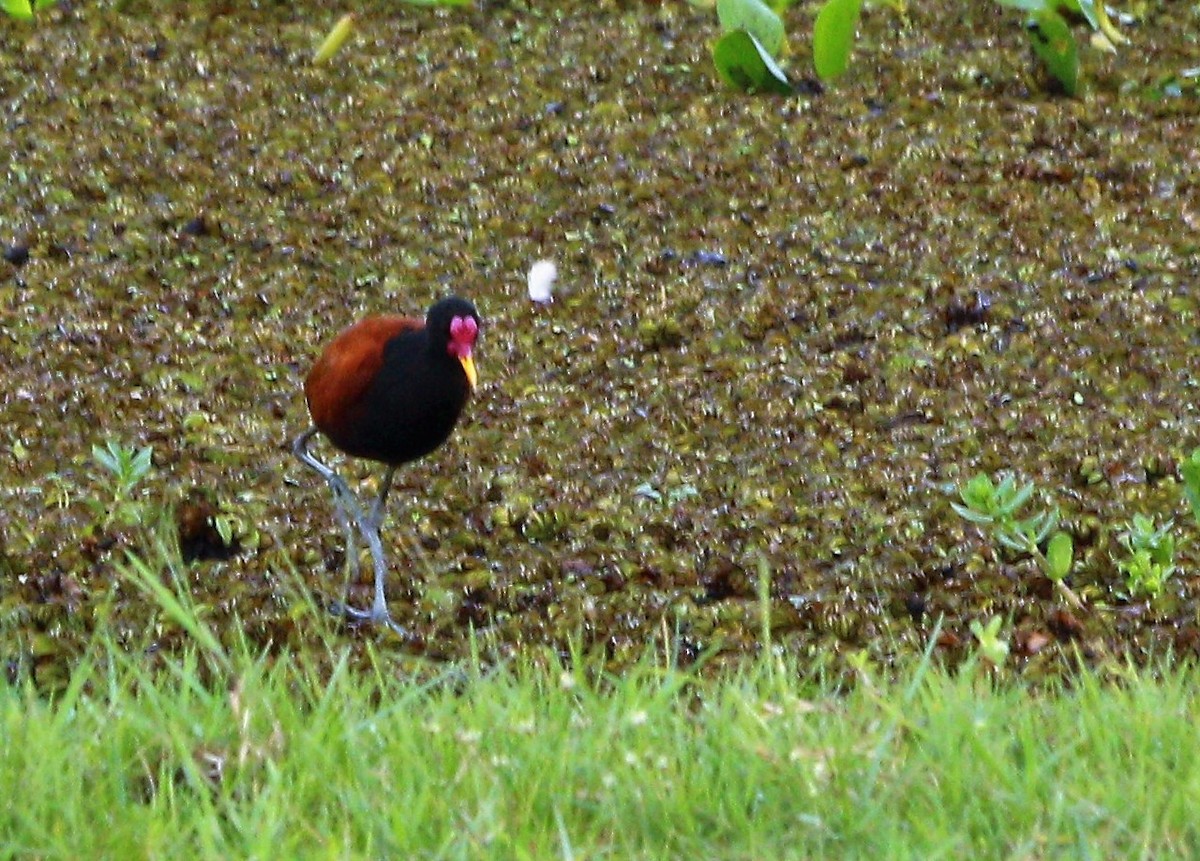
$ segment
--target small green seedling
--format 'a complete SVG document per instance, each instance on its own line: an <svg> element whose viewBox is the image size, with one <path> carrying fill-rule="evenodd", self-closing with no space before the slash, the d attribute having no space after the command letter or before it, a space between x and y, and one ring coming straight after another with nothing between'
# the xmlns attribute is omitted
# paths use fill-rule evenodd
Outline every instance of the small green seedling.
<svg viewBox="0 0 1200 861"><path fill-rule="evenodd" d="M753 92L791 93L793 89L779 62L788 51L783 15L795 0L690 0L695 5L716 6L723 35L712 47L714 63L721 77L734 88ZM1102 0L997 0L998 4L1025 12L1025 24L1034 54L1066 95L1077 95L1080 84L1079 50L1071 28L1071 21L1085 19L1093 31L1092 43L1102 49L1113 51L1126 40L1109 17ZM848 67L864 5L888 6L902 17L906 16L905 0L880 0L870 5L864 0L822 0L813 26L812 47L813 66L821 81L831 81L844 73Z"/></svg>
<svg viewBox="0 0 1200 861"><path fill-rule="evenodd" d="M134 495L135 488L149 473L152 463L152 449L148 447L137 449L125 446L113 439L108 439L103 446L92 446L92 459L107 472L105 483L109 491L109 500L92 499L87 503L103 529L115 523L124 526L134 525L143 521L143 508Z"/></svg>
<svg viewBox="0 0 1200 861"><path fill-rule="evenodd" d="M1192 451L1191 455L1180 462L1179 471L1184 483L1183 489L1184 495L1188 502L1194 518L1198 526L1200 526L1200 447Z"/></svg>
<svg viewBox="0 0 1200 861"><path fill-rule="evenodd" d="M787 50L786 33L782 15L794 0L716 0L715 4L723 35L712 47L713 60L720 76L730 85L743 91L791 94L794 90L779 62ZM831 80L841 75L848 67L863 0L825 0L815 21L812 39L813 63L818 76L823 80Z"/></svg>
<svg viewBox="0 0 1200 861"><path fill-rule="evenodd" d="M1130 597L1144 595L1153 600L1161 594L1166 582L1177 569L1174 563L1175 541L1171 533L1172 521L1156 528L1153 518L1138 514L1133 517L1126 530L1120 534L1118 540L1128 553L1128 557L1118 561L1118 567L1126 579L1126 589Z"/></svg>
<svg viewBox="0 0 1200 861"><path fill-rule="evenodd" d="M784 25L778 13L761 0L717 0L716 8L723 35L712 47L713 61L721 78L735 88L750 92L767 92L785 95L793 92L792 87L778 61L786 45Z"/></svg>
<svg viewBox="0 0 1200 861"><path fill-rule="evenodd" d="M794 90L782 69L774 58L754 35L739 29L725 34L712 48L713 60L720 76L727 84L742 91L770 93L788 95Z"/></svg>
<svg viewBox="0 0 1200 861"><path fill-rule="evenodd" d="M962 503L951 502L952 508L965 519L977 525L980 529L1006 548L1035 558L1045 576L1052 581L1062 597L1079 610L1085 606L1065 582L1073 565L1073 541L1068 533L1055 530L1059 521L1059 510L1055 507L1022 519L1017 514L1033 496L1035 488L1032 482L1019 487L1013 476L1007 476L998 486L989 475L980 473L958 489ZM1047 549L1044 554L1040 547L1045 541Z"/></svg>
<svg viewBox="0 0 1200 861"><path fill-rule="evenodd" d="M1018 487L1013 476L1008 476L998 485L986 474L980 473L959 489L962 504L950 503L957 513L969 521L987 529L1001 544L1019 552L1027 551L1030 543L1039 544L1048 537L1058 522L1058 509L1050 509L1026 519L1018 519L1017 512L1032 498L1035 488L1032 482Z"/></svg>
<svg viewBox="0 0 1200 861"><path fill-rule="evenodd" d="M969 625L969 629L979 644L979 652L984 658L997 667L1003 665L1009 653L1010 649L1008 641L1000 636L1000 631L1003 621L1000 616L993 616L982 626L978 620L972 620Z"/></svg>

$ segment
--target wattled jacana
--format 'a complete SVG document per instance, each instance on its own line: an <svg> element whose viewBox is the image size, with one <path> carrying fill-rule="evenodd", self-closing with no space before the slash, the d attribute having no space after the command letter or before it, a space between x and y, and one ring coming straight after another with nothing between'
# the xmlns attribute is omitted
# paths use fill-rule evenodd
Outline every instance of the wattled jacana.
<svg viewBox="0 0 1200 861"><path fill-rule="evenodd" d="M357 574L357 549L354 544L352 522L367 543L373 557L375 580L374 604L369 612L341 606L345 614L400 629L389 617L384 592L386 563L380 535L385 503L396 467L432 452L448 438L477 381L472 354L479 330L479 317L472 303L454 296L439 300L428 311L425 321L397 315L370 316L346 328L328 344L307 377L304 389L314 426L299 436L293 444L294 455L324 478L333 493L339 518L346 533L350 578ZM308 451L308 443L316 433L323 433L335 447L352 456L380 462L386 466L379 493L368 517L343 479Z"/></svg>

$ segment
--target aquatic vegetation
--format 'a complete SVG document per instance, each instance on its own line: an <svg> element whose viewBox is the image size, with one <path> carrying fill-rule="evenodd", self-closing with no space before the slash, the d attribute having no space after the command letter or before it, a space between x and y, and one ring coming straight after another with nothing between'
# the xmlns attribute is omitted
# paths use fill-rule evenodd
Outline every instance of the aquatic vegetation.
<svg viewBox="0 0 1200 861"><path fill-rule="evenodd" d="M349 549L322 489L290 455L289 443L306 425L302 377L326 336L365 315L410 311L458 289L478 300L480 385L456 437L432 461L407 468L391 493L403 503L387 532L387 605L415 642L343 623L335 632L357 660L370 644L393 662L457 660L475 647L484 663L576 642L617 672L666 627L681 665L710 654L714 669L761 653L765 620L774 652L846 673L851 654L884 669L925 648L940 617L935 660L957 666L975 651L970 623L1003 617L1011 671L1037 678L1163 653L1200 654L1196 544L1180 498L1193 433L1197 256L1192 195L1194 121L1184 100L1155 91L1164 71L1194 66L1190 6L1177 27L1138 30L1145 68L1110 63L1081 100L1041 99L1030 86L1020 30L997 40L995 8L963 17L942 6L911 6L912 27L892 28L888 11L861 16L857 55L873 72L840 78L836 95L745 99L709 74L716 13L683 3L492 3L450 10L384 3L355 7L357 38L321 67L310 62L328 21L290 4L170 6L61 3L35 23L0 26L0 75L9 141L0 258L0 665L56 691L103 619L169 653L182 636L120 572L132 552L164 583L183 583L215 633L267 650L309 650L310 608L341 597ZM999 545L947 505L947 488L1003 471L1040 487L1016 519L1057 504L1071 546L1039 544L1048 564ZM1128 596L1119 531L1137 513L1175 524L1174 571L1156 598ZM112 438L132 454L152 448L151 467L127 496L140 510L112 506L114 472L92 458ZM530 264L553 258L562 274L552 304L529 301ZM1087 611L1068 605L1048 575L1059 571ZM347 482L370 484L369 468L338 460ZM352 605L370 603L372 581L350 582Z"/></svg>
<svg viewBox="0 0 1200 861"><path fill-rule="evenodd" d="M1119 537L1120 543L1128 553L1127 557L1118 561L1118 567L1126 578L1126 588L1130 596L1146 596L1153 600L1161 594L1165 583L1175 572L1175 543L1171 531L1173 525L1171 520L1157 528L1153 519L1136 513Z"/></svg>
<svg viewBox="0 0 1200 861"><path fill-rule="evenodd" d="M716 0L715 6L724 35L713 45L712 56L719 74L728 84L743 90L789 95L794 89L779 63L788 46L782 16L794 0ZM1080 86L1078 49L1067 18L1073 15L1082 18L1092 27L1101 48L1112 51L1126 40L1108 16L1103 4L1094 0L996 0L999 4L1026 12L1026 27L1031 48L1055 83L1068 96L1076 96ZM813 68L823 82L840 77L848 68L863 7L863 0L824 0L814 21L811 42ZM892 0L881 5L890 6L901 18L908 19L905 0Z"/></svg>

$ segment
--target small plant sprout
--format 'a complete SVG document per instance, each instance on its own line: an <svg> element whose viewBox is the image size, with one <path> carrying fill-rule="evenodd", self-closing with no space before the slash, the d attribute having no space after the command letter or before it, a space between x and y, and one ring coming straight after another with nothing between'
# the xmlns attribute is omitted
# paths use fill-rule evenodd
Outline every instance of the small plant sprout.
<svg viewBox="0 0 1200 861"><path fill-rule="evenodd" d="M962 517L978 526L983 532L1008 549L1034 558L1046 577L1051 580L1062 597L1075 608L1084 609L1084 604L1065 582L1073 564L1073 541L1068 533L1055 530L1060 518L1056 507L1022 519L1017 513L1032 497L1035 489L1032 482L1018 487L1014 477L1008 475L998 486L988 475L980 473L958 489L962 504L951 502L953 509ZM1048 547L1044 554L1040 548L1044 541Z"/></svg>
<svg viewBox="0 0 1200 861"><path fill-rule="evenodd" d="M142 507L134 495L135 488L148 474L151 468L152 450L149 446L137 450L125 446L113 439L108 439L103 446L92 446L92 459L108 473L106 484L110 492L109 500L91 500L88 504L104 529L114 523L124 526L134 525L142 521Z"/></svg>
<svg viewBox="0 0 1200 861"><path fill-rule="evenodd" d="M992 616L985 625L976 620L972 620L969 625L969 629L979 644L979 653L994 666L1001 667L1007 658L1010 650L1007 640L1001 637L1000 632L1003 621L1000 616Z"/></svg>
<svg viewBox="0 0 1200 861"><path fill-rule="evenodd" d="M1126 587L1129 597L1144 595L1153 600L1160 595L1166 582L1176 570L1174 563L1175 541L1170 533L1173 523L1169 521L1156 529L1153 518L1138 514L1133 517L1126 530L1119 535L1118 540L1128 553L1127 558L1118 561L1118 567L1126 579Z"/></svg>
<svg viewBox="0 0 1200 861"><path fill-rule="evenodd" d="M723 35L712 47L713 60L720 77L730 86L743 91L789 95L794 90L779 62L788 54L784 15L796 0L690 0L694 5L715 6ZM1080 87L1079 52L1071 27L1073 20L1086 20L1092 29L1092 46L1115 53L1117 45L1127 41L1110 19L1102 0L995 0L1000 5L1024 12L1024 22L1032 51L1064 93L1073 97ZM844 74L849 65L863 8L885 6L907 21L907 0L819 0L811 38L813 67L821 81L829 82Z"/></svg>
<svg viewBox="0 0 1200 861"><path fill-rule="evenodd" d="M328 61L342 46L352 33L354 22L354 15L349 13L342 16L330 31L314 54L313 62L319 64Z"/></svg>
<svg viewBox="0 0 1200 861"><path fill-rule="evenodd" d="M530 299L534 302L540 304L549 304L553 298L553 289L557 276L557 265L551 260L539 260L532 265L528 274L528 291Z"/></svg>
<svg viewBox="0 0 1200 861"><path fill-rule="evenodd" d="M1197 525L1200 526L1200 448L1195 448L1190 456L1182 460L1179 465L1179 472L1183 480L1183 491Z"/></svg>
<svg viewBox="0 0 1200 861"><path fill-rule="evenodd" d="M729 85L739 90L787 95L794 90L778 62L786 47L785 27L778 10L762 0L716 0L715 6L723 35L712 47L712 57L719 76Z"/></svg>

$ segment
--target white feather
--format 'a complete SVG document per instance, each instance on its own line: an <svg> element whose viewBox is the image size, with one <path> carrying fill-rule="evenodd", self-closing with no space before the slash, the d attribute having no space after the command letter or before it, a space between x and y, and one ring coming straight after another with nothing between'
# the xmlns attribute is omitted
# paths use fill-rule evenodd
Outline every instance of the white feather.
<svg viewBox="0 0 1200 861"><path fill-rule="evenodd" d="M528 276L528 286L529 296L532 301L544 304L552 301L552 292L554 283L557 277L557 266L552 260L539 260L531 266Z"/></svg>

